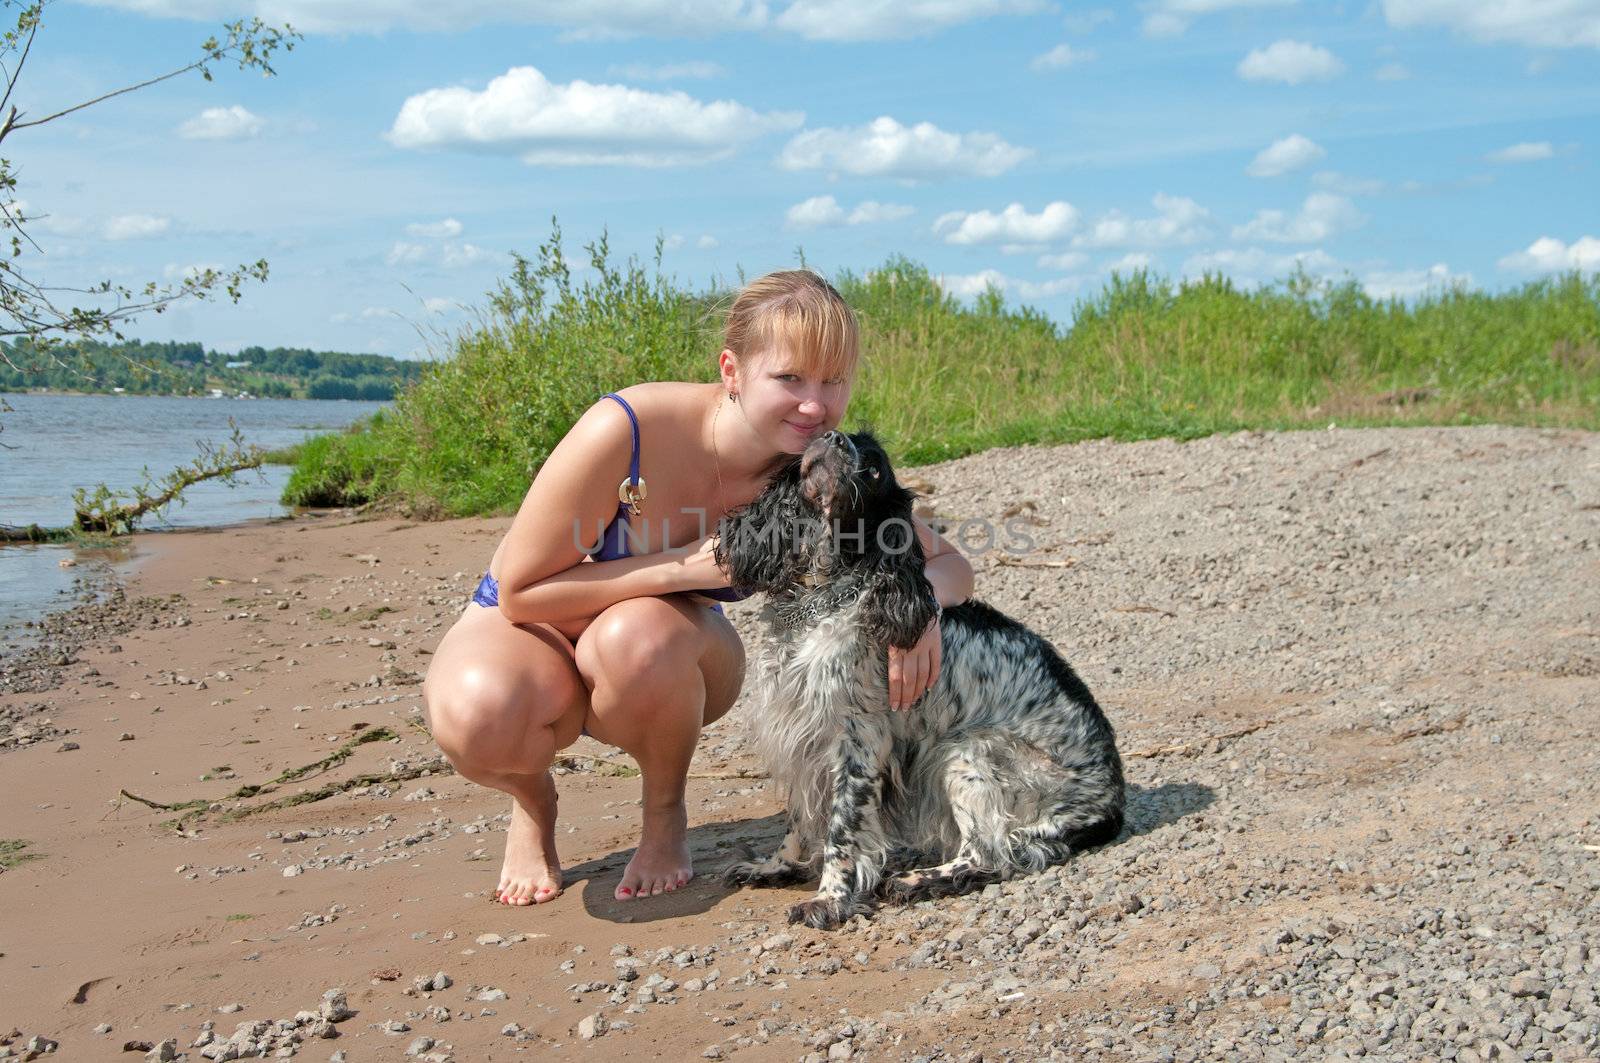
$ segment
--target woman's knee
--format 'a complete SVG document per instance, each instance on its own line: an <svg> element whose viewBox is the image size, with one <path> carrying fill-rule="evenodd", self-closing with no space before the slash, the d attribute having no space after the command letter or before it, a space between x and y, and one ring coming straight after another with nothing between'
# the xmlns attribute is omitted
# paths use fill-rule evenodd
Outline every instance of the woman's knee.
<svg viewBox="0 0 1600 1063"><path fill-rule="evenodd" d="M432 736L451 761L490 770L531 771L524 762L533 751L529 743L535 729L554 727L566 716L582 720L576 675L569 680L534 684L512 671L479 662L440 673L431 669L424 685L424 702Z"/></svg>
<svg viewBox="0 0 1600 1063"><path fill-rule="evenodd" d="M692 619L670 603L658 598L640 598L620 602L601 613L580 639L577 660L593 678L602 673L610 680L622 683L665 679L675 670L697 669L703 637Z"/></svg>

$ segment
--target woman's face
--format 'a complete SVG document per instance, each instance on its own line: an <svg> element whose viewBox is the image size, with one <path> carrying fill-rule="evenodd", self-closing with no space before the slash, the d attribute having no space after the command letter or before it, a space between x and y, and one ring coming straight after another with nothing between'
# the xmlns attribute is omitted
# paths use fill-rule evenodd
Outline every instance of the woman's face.
<svg viewBox="0 0 1600 1063"><path fill-rule="evenodd" d="M841 421L850 397L851 381L848 376L826 378L820 371L809 370L782 345L755 359L739 373L739 404L751 426L782 452L796 454L803 452L812 439L836 427Z"/></svg>

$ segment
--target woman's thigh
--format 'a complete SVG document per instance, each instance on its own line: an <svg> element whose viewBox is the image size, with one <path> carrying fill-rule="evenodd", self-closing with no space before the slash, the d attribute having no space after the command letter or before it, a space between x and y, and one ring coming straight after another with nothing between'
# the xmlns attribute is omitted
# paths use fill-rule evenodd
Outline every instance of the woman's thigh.
<svg viewBox="0 0 1600 1063"><path fill-rule="evenodd" d="M576 667L572 642L548 624L513 624L498 609L469 604L434 652L424 685L425 709L432 734L445 753L487 770L518 772L542 770L548 763L535 765L530 762L551 756L550 739L534 730L553 728L557 750L577 740L588 708L588 689Z"/></svg>
<svg viewBox="0 0 1600 1063"><path fill-rule="evenodd" d="M590 691L608 680L622 687L635 687L644 696L628 699L648 708L651 677L664 676L687 660L695 662L706 688L702 723L710 723L724 715L737 699L743 680L745 657L743 643L729 621L720 613L686 595L676 594L659 597L631 599L615 604L602 612L577 640L574 653L575 662Z"/></svg>

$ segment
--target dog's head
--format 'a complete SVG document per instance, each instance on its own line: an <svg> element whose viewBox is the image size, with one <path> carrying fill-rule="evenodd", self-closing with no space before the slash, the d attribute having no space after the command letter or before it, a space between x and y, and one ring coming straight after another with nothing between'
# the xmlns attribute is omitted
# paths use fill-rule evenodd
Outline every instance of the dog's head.
<svg viewBox="0 0 1600 1063"><path fill-rule="evenodd" d="M873 638L904 647L914 644L934 617L934 598L924 574L925 557L913 526L913 493L897 483L885 451L870 431L851 434L831 431L813 441L803 454L773 477L761 497L723 521L715 556L729 572L733 586L739 590L798 594L814 588L860 586L867 628Z"/></svg>

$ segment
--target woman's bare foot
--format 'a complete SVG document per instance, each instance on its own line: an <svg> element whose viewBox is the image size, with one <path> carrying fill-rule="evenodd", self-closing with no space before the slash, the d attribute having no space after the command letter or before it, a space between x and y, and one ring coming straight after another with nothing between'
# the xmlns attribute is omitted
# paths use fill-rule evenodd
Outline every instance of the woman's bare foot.
<svg viewBox="0 0 1600 1063"><path fill-rule="evenodd" d="M559 897L563 887L562 871L556 851L555 832L557 797L553 778L545 772L541 779L535 781L527 793L515 796L507 837L505 857L495 898L499 903L516 906L543 903Z"/></svg>
<svg viewBox="0 0 1600 1063"><path fill-rule="evenodd" d="M681 802L653 811L648 808L644 811L639 846L626 867L614 895L619 900L626 900L673 891L688 883L694 876L687 841L687 818L685 805Z"/></svg>

